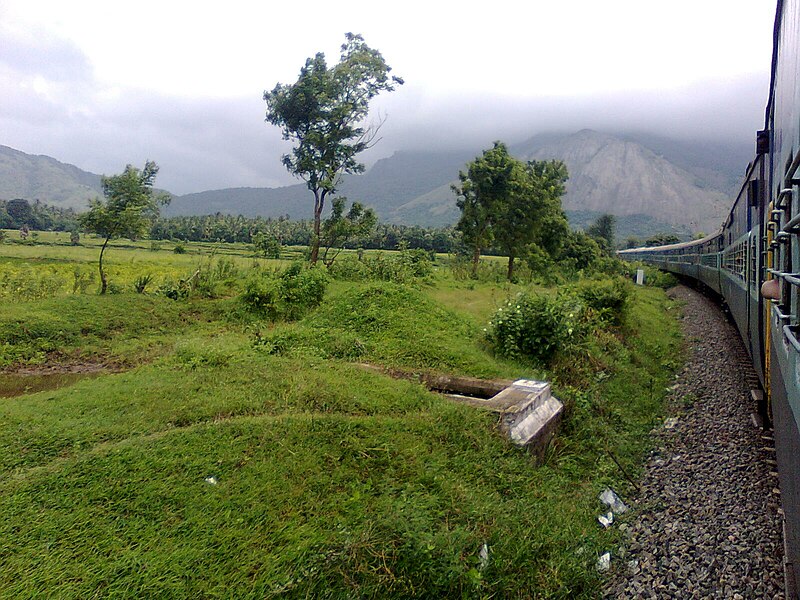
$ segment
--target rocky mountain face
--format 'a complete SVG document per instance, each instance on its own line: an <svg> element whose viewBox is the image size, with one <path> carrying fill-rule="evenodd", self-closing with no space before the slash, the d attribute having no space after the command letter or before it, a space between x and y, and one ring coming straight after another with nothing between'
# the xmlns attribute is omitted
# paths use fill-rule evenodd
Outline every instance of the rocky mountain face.
<svg viewBox="0 0 800 600"><path fill-rule="evenodd" d="M639 143L585 129L572 135L557 137L535 137L511 151L524 160L558 158L565 162L570 174L563 206L568 211L606 212L620 216L648 215L666 223L681 225L692 231L711 232L718 227L732 204L733 197L723 190L713 188L693 174Z"/></svg>
<svg viewBox="0 0 800 600"><path fill-rule="evenodd" d="M618 237L666 232L684 235L698 231L711 232L717 228L731 206L749 157L749 149L704 143L690 143L644 135L616 136L584 129L574 134L543 134L509 148L521 160L558 158L566 162L570 175L563 205L573 225L583 226L604 212L618 215ZM450 186L469 160L480 154L479 150L456 152L400 152L377 162L363 175L344 177L339 194L373 207L382 221L440 227L457 221L459 214ZM57 206L84 208L87 200L100 194L100 177L45 156L32 156L0 145L0 198L38 199ZM310 218L312 195L301 183L281 188L229 188L174 197L165 215L232 214Z"/></svg>

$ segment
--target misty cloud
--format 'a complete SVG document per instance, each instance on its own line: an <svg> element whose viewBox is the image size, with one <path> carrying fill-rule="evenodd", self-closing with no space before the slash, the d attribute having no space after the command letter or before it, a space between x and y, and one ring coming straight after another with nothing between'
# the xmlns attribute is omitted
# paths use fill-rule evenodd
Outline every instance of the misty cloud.
<svg viewBox="0 0 800 600"><path fill-rule="evenodd" d="M276 128L265 123L261 88L244 98L186 98L128 88L105 86L93 78L91 68L79 50L68 42L50 39L39 45L16 38L0 64L0 85L11 92L0 97L0 127L5 134L0 143L31 153L46 154L93 172L105 174L120 172L126 164L142 165L149 158L161 165L158 186L178 194L228 187L274 187L298 182L281 165L279 157L290 149ZM714 81L671 92L635 92L564 98L543 96L528 100L496 94L436 94L410 84L374 103L373 123L384 119L379 144L362 156L367 165L398 150L465 150L477 153L498 138L512 145L543 131L573 131L590 128L617 133L640 131L687 139L720 139L750 147L755 131L762 126L768 83L762 75L731 81Z"/></svg>
<svg viewBox="0 0 800 600"><path fill-rule="evenodd" d="M89 60L76 44L68 40L57 38L45 32L33 32L27 36L13 35L6 32L3 36L3 50L0 54L0 65L24 77L41 77L48 81L57 82L79 82L92 80L92 69Z"/></svg>

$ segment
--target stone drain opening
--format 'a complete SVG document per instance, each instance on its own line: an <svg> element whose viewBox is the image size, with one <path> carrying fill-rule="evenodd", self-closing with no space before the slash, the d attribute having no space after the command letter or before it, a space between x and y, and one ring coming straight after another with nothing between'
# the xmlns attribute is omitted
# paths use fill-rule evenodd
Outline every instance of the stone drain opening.
<svg viewBox="0 0 800 600"><path fill-rule="evenodd" d="M553 396L548 382L523 379L515 380L485 380L467 377L456 377L383 368L361 363L360 368L398 378L418 381L431 390L442 394L454 401L495 413L498 417L500 430L516 445L530 451L537 459L541 459L549 443L557 430L563 416L563 404Z"/></svg>

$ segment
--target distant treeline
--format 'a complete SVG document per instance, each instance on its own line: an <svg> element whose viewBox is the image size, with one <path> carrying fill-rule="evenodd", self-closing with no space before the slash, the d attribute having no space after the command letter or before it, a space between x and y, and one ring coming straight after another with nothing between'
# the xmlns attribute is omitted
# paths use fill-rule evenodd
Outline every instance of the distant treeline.
<svg viewBox="0 0 800 600"><path fill-rule="evenodd" d="M274 238L283 246L309 245L312 233L312 222L304 220L296 221L287 217L271 218L234 216L218 213L214 215L200 216L181 216L160 219L154 223L150 231L150 239L167 239L189 241L211 241L252 243L254 235L262 233ZM368 238L354 241L349 246L367 249L380 249L393 250L401 247L420 248L430 251L447 253L453 251L457 238L453 228L429 228L389 224L378 224L373 235Z"/></svg>
<svg viewBox="0 0 800 600"><path fill-rule="evenodd" d="M37 200L31 203L23 199L15 199L11 200L0 200L0 229L19 229L26 227L33 230L54 231L72 231L78 229L77 213L72 209L59 208L47 205Z"/></svg>
<svg viewBox="0 0 800 600"><path fill-rule="evenodd" d="M288 246L309 245L313 226L310 220L293 221L287 217L271 218L234 216L218 213L205 216L181 216L157 219L150 228L149 237L155 240L169 240L238 243L253 243L253 237L260 232L278 240L281 245ZM366 239L353 241L349 247L393 250L403 247L424 249L430 251L446 253L454 250L458 238L453 228L432 228L387 224L378 224L373 235ZM0 229L19 229L26 227L32 230L55 231L79 231L78 213L71 209L63 209L47 205L37 200L31 203L23 199L15 199L10 201L0 200Z"/></svg>

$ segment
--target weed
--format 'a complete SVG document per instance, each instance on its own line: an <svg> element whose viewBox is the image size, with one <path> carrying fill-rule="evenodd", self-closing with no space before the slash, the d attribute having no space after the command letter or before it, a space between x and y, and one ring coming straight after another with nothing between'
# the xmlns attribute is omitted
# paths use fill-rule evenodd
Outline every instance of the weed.
<svg viewBox="0 0 800 600"><path fill-rule="evenodd" d="M321 303L327 286L327 277L320 269L303 267L302 263L293 263L290 267L275 277L259 273L249 279L239 300L247 310L272 321L297 319Z"/></svg>
<svg viewBox="0 0 800 600"><path fill-rule="evenodd" d="M141 294L145 293L147 286L152 282L153 278L151 274L143 274L136 278L133 283L133 287L135 292Z"/></svg>

